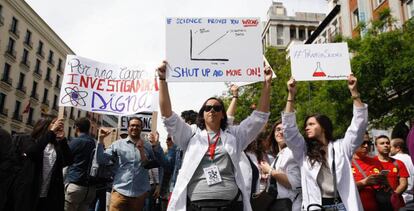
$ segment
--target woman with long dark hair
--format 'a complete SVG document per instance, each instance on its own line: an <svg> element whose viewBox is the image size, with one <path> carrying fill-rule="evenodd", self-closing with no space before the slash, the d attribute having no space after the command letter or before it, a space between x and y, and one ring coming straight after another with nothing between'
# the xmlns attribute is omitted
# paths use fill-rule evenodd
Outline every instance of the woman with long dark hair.
<svg viewBox="0 0 414 211"><path fill-rule="evenodd" d="M272 163L262 162L260 165L261 170L272 178L270 185L274 185L277 190L277 198L274 204L268 209L271 210L285 211L294 210L301 210L301 198L300 188L301 184L300 175L300 169L294 158L291 150L287 146L283 134L282 121L278 120L274 125L271 132L267 138L273 147L275 155L276 153L275 159Z"/></svg>
<svg viewBox="0 0 414 211"><path fill-rule="evenodd" d="M172 111L166 78L166 61L158 69L159 81L159 94L160 110L166 127L169 134L173 136L174 143L185 152L181 169L169 203L168 210L202 210L206 208L209 210L240 210L251 211L250 194L246 192L245 184L239 163L241 154L248 144L253 141L267 121L269 114L269 103L271 83L271 72L270 68L265 68L264 83L258 107L252 114L236 126L228 126L226 112L222 100L214 97L207 99L203 104L198 115L197 127L193 128Z"/></svg>
<svg viewBox="0 0 414 211"><path fill-rule="evenodd" d="M64 189L62 168L72 163L73 159L71 152L64 137L64 126L63 119L58 119L52 116L43 116L36 122L30 135L21 135L21 146L20 151L23 162L23 167L16 178L14 187L18 193L14 193L14 204L12 209L17 210L55 211L64 210Z"/></svg>
<svg viewBox="0 0 414 211"><path fill-rule="evenodd" d="M361 144L363 140L363 136L367 126L368 116L367 104L362 103L357 87L357 79L351 74L348 78L348 87L350 91L354 106L353 117L350 125L347 130L343 139L333 140L333 126L329 118L324 115L312 115L306 118L304 127L305 133L305 138L300 134L296 124L296 118L294 110L294 105L296 90L296 82L293 78L287 82L288 92L288 97L285 111L282 115L283 128L287 146L292 150L294 159L297 161L301 168L301 177L303 201L303 209L307 210L320 209L320 205L326 208L334 208L338 210L363 210L359 196L351 170L351 162L352 156L355 151Z"/></svg>

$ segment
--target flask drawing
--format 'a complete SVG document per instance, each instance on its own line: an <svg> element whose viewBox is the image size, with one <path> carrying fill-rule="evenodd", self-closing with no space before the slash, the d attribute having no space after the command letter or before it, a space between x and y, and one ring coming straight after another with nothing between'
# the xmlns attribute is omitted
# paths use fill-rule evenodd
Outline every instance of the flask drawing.
<svg viewBox="0 0 414 211"><path fill-rule="evenodd" d="M326 75L323 71L321 67L321 66L320 62L317 62L317 66L313 74L313 77L325 77Z"/></svg>

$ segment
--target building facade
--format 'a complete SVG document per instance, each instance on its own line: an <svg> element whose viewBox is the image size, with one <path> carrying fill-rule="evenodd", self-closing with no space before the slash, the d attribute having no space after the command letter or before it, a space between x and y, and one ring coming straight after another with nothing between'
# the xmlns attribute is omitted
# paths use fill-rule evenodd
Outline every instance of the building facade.
<svg viewBox="0 0 414 211"><path fill-rule="evenodd" d="M36 120L40 118L42 114L49 114L58 115L59 107L59 97L65 63L66 55L71 54L75 54L65 43L31 7L23 0L5 0L0 2L0 123L1 127L12 133L19 132L29 132L32 130ZM92 120L95 120L96 128L100 123L100 115L98 115L79 110L75 108L66 107L64 113L66 134L71 137L74 133L72 127L76 118L86 116Z"/></svg>
<svg viewBox="0 0 414 211"><path fill-rule="evenodd" d="M328 1L330 12L306 42L307 44L314 43L330 43L336 35L341 35L345 37L351 37L362 36L365 32L360 30L358 27L361 21L369 25L372 20L378 20L380 12L386 8L390 9L392 17L396 20L392 27L397 28L401 27L403 23L410 19L414 16L414 0L330 0ZM389 28L383 28L384 32Z"/></svg>
<svg viewBox="0 0 414 211"><path fill-rule="evenodd" d="M284 49L288 46L291 41L303 41L308 39L312 32L316 29L320 22L325 18L325 14L319 13L314 13L296 12L294 16L288 16L285 8L282 3L278 2L273 2L269 9L267 13L267 17L268 19L265 24L264 29L262 33L262 42L264 47L272 46L276 47L280 49Z"/></svg>

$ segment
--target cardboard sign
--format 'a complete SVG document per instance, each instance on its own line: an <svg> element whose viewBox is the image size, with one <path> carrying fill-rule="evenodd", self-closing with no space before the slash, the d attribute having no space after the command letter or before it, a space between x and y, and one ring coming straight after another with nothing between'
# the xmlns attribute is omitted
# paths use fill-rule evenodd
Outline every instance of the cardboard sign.
<svg viewBox="0 0 414 211"><path fill-rule="evenodd" d="M351 73L350 60L347 43L331 43L327 44L298 45L293 45L290 49L290 53L292 76L298 81L306 81L329 80L347 80L347 78Z"/></svg>
<svg viewBox="0 0 414 211"><path fill-rule="evenodd" d="M153 114L149 112L143 112L132 115L119 117L121 118L120 122L121 121L120 131L122 132L127 131L128 125L128 121L129 121L131 117L139 117L142 121L143 125L142 132L151 132L152 118Z"/></svg>
<svg viewBox="0 0 414 211"><path fill-rule="evenodd" d="M73 55L68 55L66 60L64 76L60 93L59 106L69 106L96 113L116 115L128 115L140 112L147 111L151 112L157 109L157 95L158 87L157 80L154 75L154 69L148 70L143 67L133 67L114 65L97 62L92 60Z"/></svg>
<svg viewBox="0 0 414 211"><path fill-rule="evenodd" d="M260 20L257 18L167 18L166 23L166 57L169 64L168 68L167 81L172 82L227 81L240 81L247 82L262 81L264 77L263 72L264 68L262 56L261 29Z"/></svg>

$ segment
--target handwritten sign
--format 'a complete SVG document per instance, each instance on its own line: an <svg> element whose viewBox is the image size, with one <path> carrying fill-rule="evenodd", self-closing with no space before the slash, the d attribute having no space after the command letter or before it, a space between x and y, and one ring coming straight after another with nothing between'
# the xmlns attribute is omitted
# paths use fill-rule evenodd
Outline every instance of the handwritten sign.
<svg viewBox="0 0 414 211"><path fill-rule="evenodd" d="M350 60L347 43L331 43L329 44L296 45L291 46L290 53L292 76L298 81L334 80L346 80L351 73Z"/></svg>
<svg viewBox="0 0 414 211"><path fill-rule="evenodd" d="M132 115L126 116L122 116L120 121L121 121L120 131L127 131L128 126L128 122L131 118L132 117L139 117L142 121L143 125L142 132L151 132L152 117L152 113L150 112L143 112Z"/></svg>
<svg viewBox="0 0 414 211"><path fill-rule="evenodd" d="M261 27L259 18L166 18L166 58L169 63L167 81L180 82L217 81L242 81L247 82L258 81L262 81L264 77L263 70L263 66L261 36Z"/></svg>
<svg viewBox="0 0 414 211"><path fill-rule="evenodd" d="M157 106L156 93L158 89L157 81L154 76L154 70L149 71L144 68L138 68L101 63L88 59L73 55L68 55L66 60L64 78L63 76L62 87L60 93L59 106L69 106L96 113L116 115L129 115L144 111L152 112Z"/></svg>

